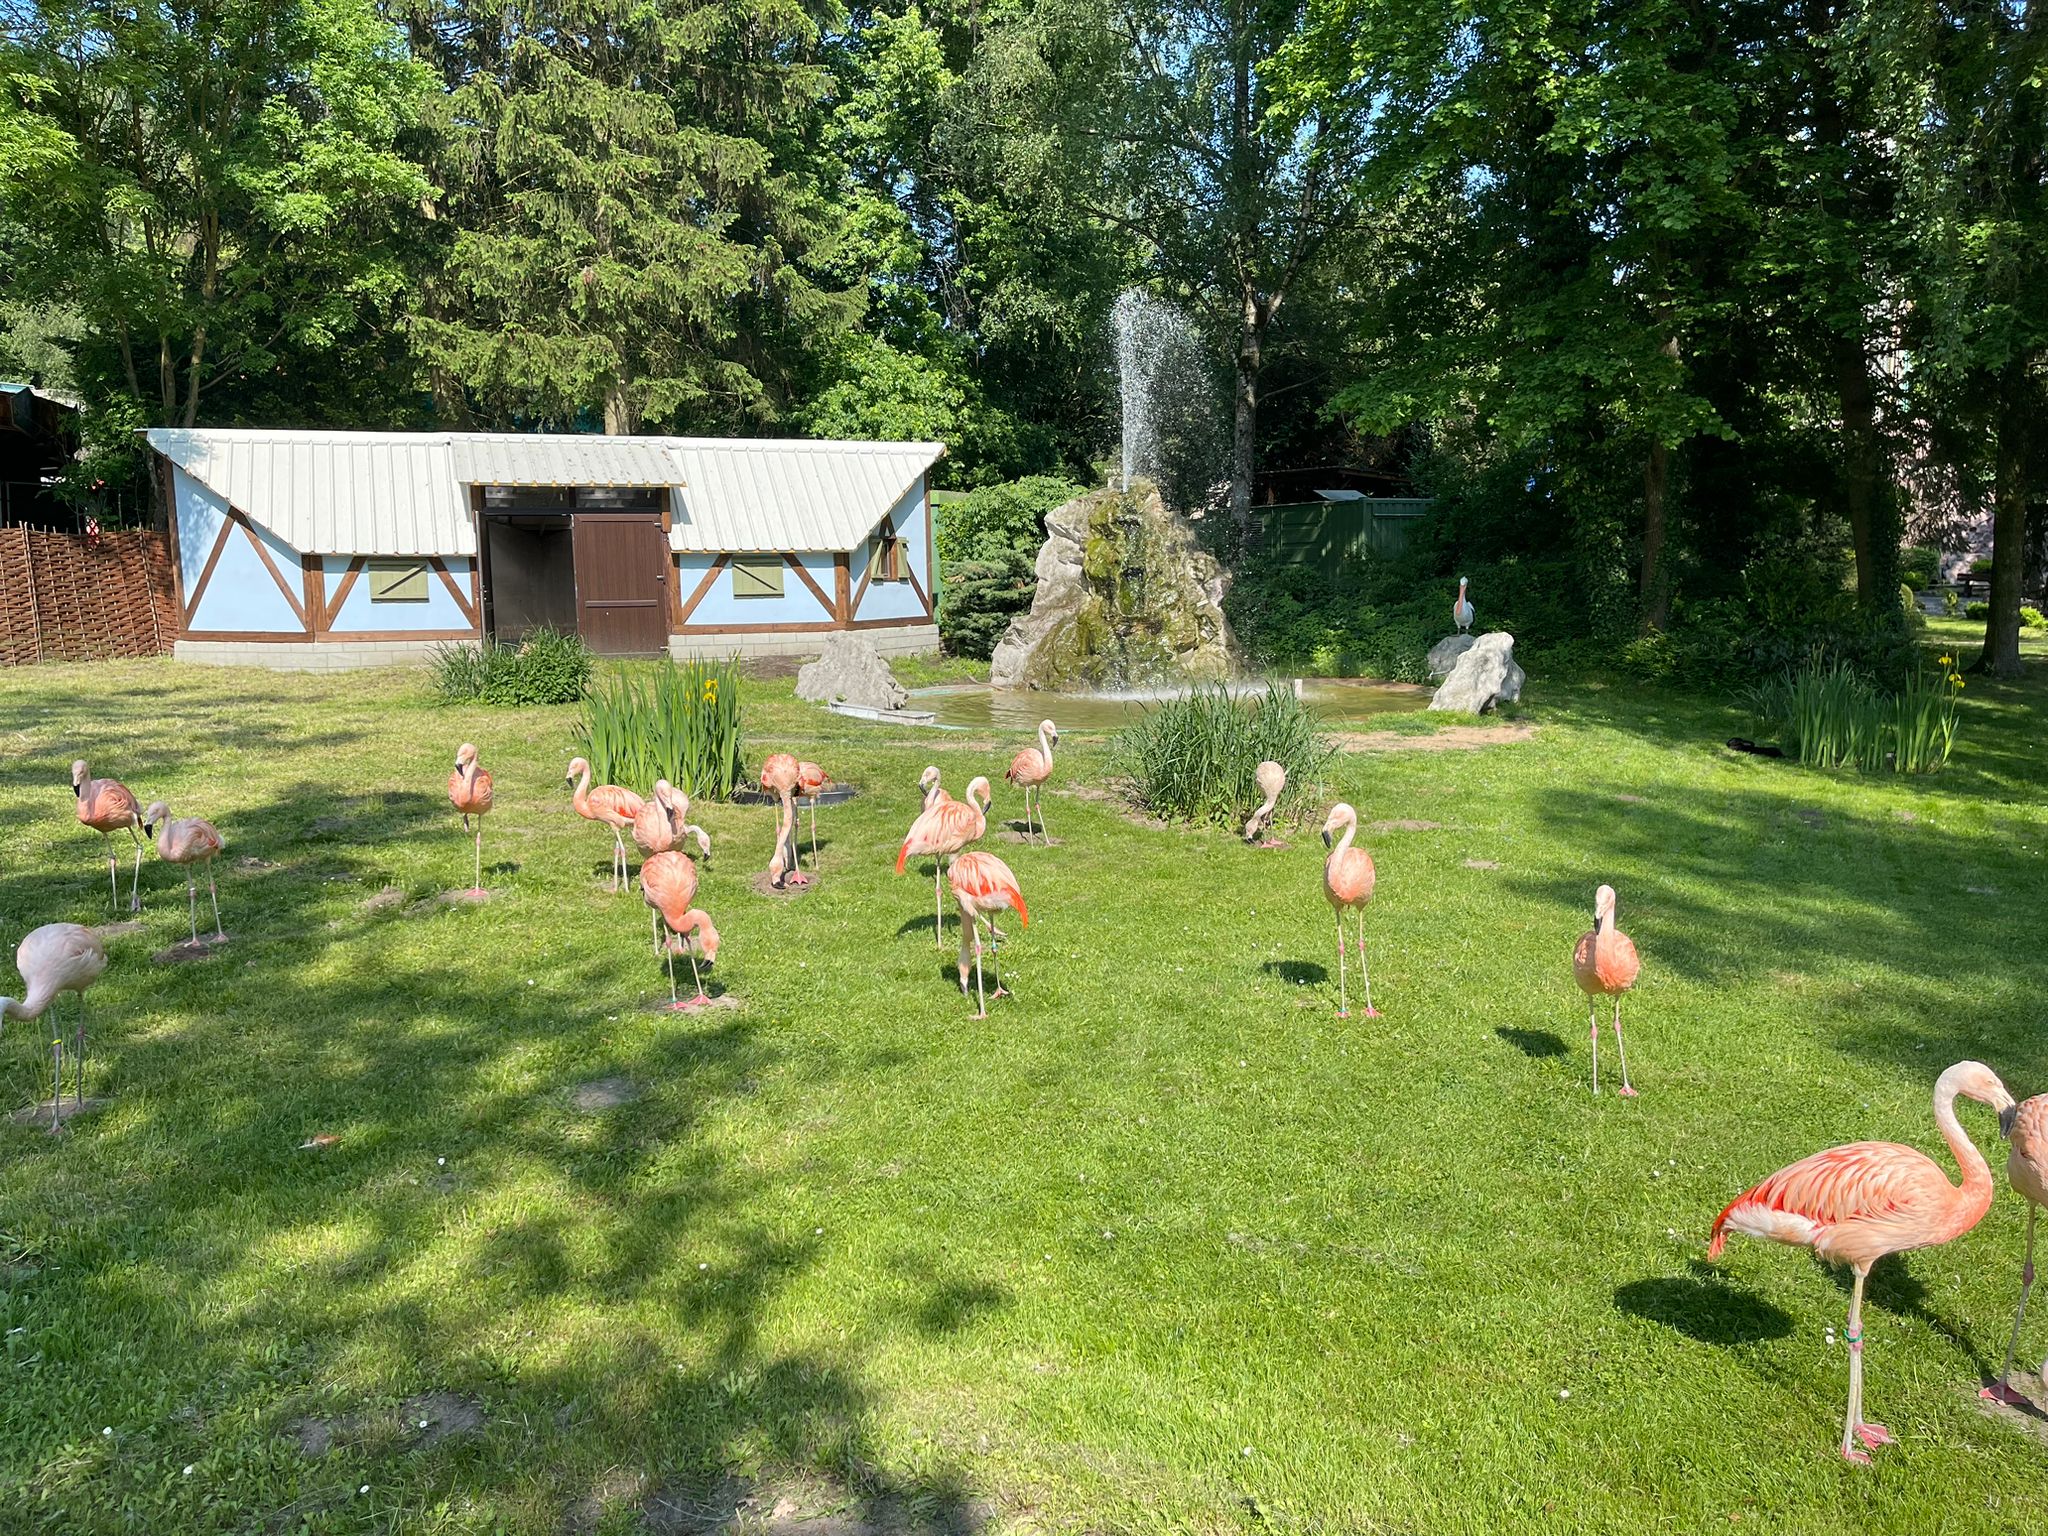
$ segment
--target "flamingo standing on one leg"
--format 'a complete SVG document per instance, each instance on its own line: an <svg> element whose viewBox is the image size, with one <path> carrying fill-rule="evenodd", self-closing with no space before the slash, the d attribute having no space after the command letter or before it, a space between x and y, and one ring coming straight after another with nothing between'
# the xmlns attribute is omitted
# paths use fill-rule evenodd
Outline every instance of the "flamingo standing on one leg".
<svg viewBox="0 0 2048 1536"><path fill-rule="evenodd" d="M1002 860L989 852L969 851L953 859L946 876L960 909L961 925L958 971L962 995L966 996L970 938L972 949L978 1007L977 1019L986 1018L988 996L999 998L1009 995L1002 986L997 965L993 994L983 993L982 946L978 921L986 916L991 932L990 954L994 954L995 927L993 913L1007 908L1016 912L1022 925L1028 927L1029 914L1014 874Z"/></svg>
<svg viewBox="0 0 2048 1536"><path fill-rule="evenodd" d="M160 800L152 803L145 814L144 834L154 838L156 849L164 860L187 867L188 877L188 914L193 945L198 943L196 927L196 879L191 870L193 864L205 864L216 923L216 940L225 940L220 918L213 862L225 845L221 834L211 823L199 818L170 819L168 806Z"/></svg>
<svg viewBox="0 0 2048 1536"><path fill-rule="evenodd" d="M481 835L483 818L493 808L493 778L478 762L478 750L474 744L464 743L459 746L448 784L448 798L462 816L465 831L470 830L470 818L475 817L475 850L472 895L481 895Z"/></svg>
<svg viewBox="0 0 2048 1536"><path fill-rule="evenodd" d="M1468 586L1467 579L1461 576L1459 582L1459 590L1452 606L1452 615L1456 628L1461 632L1469 632L1475 617L1474 609L1467 595Z"/></svg>
<svg viewBox="0 0 2048 1536"><path fill-rule="evenodd" d="M1718 1259L1730 1231L1810 1249L1823 1260L1850 1264L1854 1278L1846 1331L1850 1354L1850 1385L1841 1449L1844 1459L1868 1464L1867 1448L1892 1443L1888 1429L1862 1418L1862 1302L1866 1277L1877 1260L1888 1254L1939 1245L1967 1233L1982 1219L1994 1195L1989 1164L1956 1119L1954 1104L1959 1094L1990 1106L2006 1118L2015 1101L1997 1076L1980 1062L1966 1061L1951 1065L1936 1081L1933 1096L1934 1118L1963 1174L1961 1186L1951 1185L1940 1166L1915 1148L1884 1142L1862 1142L1824 1150L1776 1172L1732 1201L1714 1221L1707 1257Z"/></svg>
<svg viewBox="0 0 2048 1536"><path fill-rule="evenodd" d="M821 766L809 761L799 761L797 788L807 799L809 803L813 869L817 864L816 813L818 797L829 780Z"/></svg>
<svg viewBox="0 0 2048 1536"><path fill-rule="evenodd" d="M774 753L764 760L760 778L761 788L777 795L780 802L776 849L767 871L771 887L781 891L787 885L801 888L811 883L810 877L802 874L795 834L796 817L794 803L794 794L800 775L799 761L790 753Z"/></svg>
<svg viewBox="0 0 2048 1536"><path fill-rule="evenodd" d="M686 854L670 849L650 856L641 870L641 892L654 920L665 922L676 938L669 944L661 944L657 927L657 948L665 954L671 985L671 1009L686 1011L706 1005L710 1000L703 988L698 962L714 963L721 940L707 913L692 906L698 885L697 872ZM694 998L680 1001L676 994L673 959L678 948L690 958L697 989Z"/></svg>
<svg viewBox="0 0 2048 1536"><path fill-rule="evenodd" d="M2048 1206L2048 1093L2025 1100L2013 1113L2006 1131L2010 1144L2007 1169L2009 1183L2029 1201L2026 1230L2026 1254L2023 1264L2021 1293L2004 1360L1995 1385L1982 1390L1981 1397L2015 1406L2029 1401L2009 1386L2009 1377L2035 1274L2033 1258L2036 1220L2042 1209ZM2043 1366L2043 1386L2048 1389L2048 1366Z"/></svg>
<svg viewBox="0 0 2048 1536"><path fill-rule="evenodd" d="M629 790L610 784L590 787L591 769L587 760L580 756L571 760L565 780L574 786L573 802L577 813L586 819L604 822L614 832L615 846L611 890L615 894L626 888L629 881L629 867L623 835L643 807L643 798Z"/></svg>
<svg viewBox="0 0 2048 1536"><path fill-rule="evenodd" d="M910 856L934 856L941 864L984 835L986 828L986 814L993 796L987 778L978 776L969 782L966 801L955 801L934 786L925 810L913 823L900 847L895 872L902 874ZM938 935L938 948L943 948L942 898L938 886L938 867L935 863L935 929Z"/></svg>
<svg viewBox="0 0 2048 1536"><path fill-rule="evenodd" d="M1616 893L1612 887L1604 884L1597 888L1593 929L1579 937L1573 953L1574 976L1580 988L1587 994L1593 1064L1592 1093L1598 1095L1598 1024L1594 998L1604 995L1612 998L1612 1023L1623 1076L1622 1097L1638 1096L1629 1079L1620 1015L1621 996L1636 984L1641 964L1633 941L1615 926Z"/></svg>
<svg viewBox="0 0 2048 1536"><path fill-rule="evenodd" d="M1042 817L1042 787L1052 772L1053 751L1060 738L1053 722L1047 719L1039 722L1039 745L1035 748L1025 748L1016 754L1005 774L1006 779L1023 790L1026 814L1026 839L1031 835L1033 806L1037 806L1037 823L1039 835L1050 845Z"/></svg>
<svg viewBox="0 0 2048 1536"><path fill-rule="evenodd" d="M1285 768L1278 762L1267 760L1259 763L1254 771L1255 781L1265 797L1244 826L1243 839L1264 848L1278 847L1277 843L1269 839L1262 841L1263 835L1269 828L1280 797L1285 791L1287 780Z"/></svg>
<svg viewBox="0 0 2048 1536"><path fill-rule="evenodd" d="M79 1014L75 1037L75 1101L82 1107L82 1074L86 1045L85 990L104 972L108 961L103 941L91 929L72 923L50 923L29 932L16 951L16 965L27 987L24 999L0 997L0 1028L8 1017L34 1020L50 1007L58 993L69 990L79 995ZM61 1079L57 1079L53 1090L52 1133L61 1125Z"/></svg>
<svg viewBox="0 0 2048 1536"><path fill-rule="evenodd" d="M127 829L135 843L135 861L131 887L130 912L139 911L139 871L143 850L143 841L138 831L142 823L140 805L133 793L115 779L90 779L86 761L81 759L72 764L71 774L76 802L76 816L80 823L103 834L103 846L108 851L113 904L118 911L118 860L111 847L108 836L116 830Z"/></svg>
<svg viewBox="0 0 2048 1536"><path fill-rule="evenodd" d="M1376 881L1376 870L1367 850L1351 846L1357 829L1357 813L1349 804L1339 803L1332 808L1322 830L1323 841L1329 849L1324 872L1324 891L1334 911L1340 968L1340 1018L1349 1017L1346 990L1346 949L1342 919L1347 907L1357 913L1358 949L1366 993L1365 1018L1380 1017L1371 1000L1370 982L1363 936L1363 910L1373 897ZM1343 836L1331 845L1340 828Z"/></svg>

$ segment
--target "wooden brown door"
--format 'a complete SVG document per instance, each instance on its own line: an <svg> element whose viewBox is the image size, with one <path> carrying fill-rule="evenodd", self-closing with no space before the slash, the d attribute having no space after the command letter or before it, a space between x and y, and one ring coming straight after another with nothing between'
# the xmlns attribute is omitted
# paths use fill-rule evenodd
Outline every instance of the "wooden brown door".
<svg viewBox="0 0 2048 1536"><path fill-rule="evenodd" d="M572 519L578 631L594 652L613 655L650 654L665 651L669 632L667 604L669 555L659 512L617 511L577 511Z"/></svg>

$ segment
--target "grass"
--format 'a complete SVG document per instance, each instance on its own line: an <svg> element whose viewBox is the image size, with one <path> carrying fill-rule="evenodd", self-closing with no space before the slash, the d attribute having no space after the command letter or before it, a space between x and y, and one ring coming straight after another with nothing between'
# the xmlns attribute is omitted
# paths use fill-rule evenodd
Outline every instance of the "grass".
<svg viewBox="0 0 2048 1536"><path fill-rule="evenodd" d="M742 1487L924 1529L1253 1532L1703 1531L2014 1532L2048 1512L2048 1441L1978 1410L2017 1296L2022 1206L2005 1192L1975 1234L1882 1267L1872 1285L1869 1406L1904 1442L1861 1471L1833 1459L1846 1380L1841 1280L1797 1252L1739 1244L1714 1272L1700 1264L1712 1214L1748 1181L1832 1141L1885 1136L1936 1151L1927 1091L1948 1060L1981 1056L2021 1095L2045 1088L2043 668L2015 686L1971 680L1955 761L1931 780L1821 773L1727 753L1742 707L1619 686L1529 687L1533 739L1478 751L1340 755L1326 777L1358 806L1381 879L1367 922L1380 1021L1335 1020L1314 826L1276 853L1243 849L1228 831L1158 831L1075 791L1105 777L1105 743L1063 744L1049 805L1061 847L992 846L1018 871L1034 917L1004 952L1016 998L976 1024L931 940L928 887L887 872L925 764L993 775L1022 739L877 731L795 704L787 680L748 685L749 752L794 747L864 793L821 814L821 888L790 905L748 891L772 849L772 810L697 804L717 844L700 897L725 937L715 982L745 1005L685 1020L642 1011L666 990L639 901L602 893L610 839L570 814L561 781L576 710L435 708L420 677L282 678L145 663L0 672L0 941L47 920L105 920L104 858L66 794L72 757L224 827L225 955L172 968L148 957L186 932L175 872L145 864L146 932L112 940L87 1085L110 1104L63 1139L0 1123L0 1531L625 1532L683 1528ZM1568 954L1605 879L1647 962L1629 1017L1638 1102L1593 1098ZM426 901L468 878L468 845L442 794L454 745L472 738L497 778L482 909ZM32 1095L49 1031L17 1023L0 1036L0 1092ZM2034 1320L2023 1359L2048 1354L2048 1320Z"/></svg>

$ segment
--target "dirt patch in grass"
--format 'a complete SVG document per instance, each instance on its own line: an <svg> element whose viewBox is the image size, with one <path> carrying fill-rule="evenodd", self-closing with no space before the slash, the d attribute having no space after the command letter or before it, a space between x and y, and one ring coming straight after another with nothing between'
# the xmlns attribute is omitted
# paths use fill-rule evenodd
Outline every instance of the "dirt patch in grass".
<svg viewBox="0 0 2048 1536"><path fill-rule="evenodd" d="M445 1440L481 1433L487 1420L479 1401L444 1389L412 1396L401 1403L395 1415L355 1414L326 1418L307 1416L289 1427L301 1454L311 1460L323 1457L338 1444L395 1440L412 1449L429 1449Z"/></svg>
<svg viewBox="0 0 2048 1536"><path fill-rule="evenodd" d="M750 888L757 895L778 900L792 900L809 894L819 888L818 876L812 875L805 884L786 883L779 888L772 884L767 873L764 869L754 874L749 881Z"/></svg>
<svg viewBox="0 0 2048 1536"><path fill-rule="evenodd" d="M637 1505L647 1497L647 1479L645 1475L625 1468L613 1468L601 1475L587 1494L568 1505L562 1517L561 1529L565 1536L591 1536L612 1510Z"/></svg>
<svg viewBox="0 0 2048 1536"><path fill-rule="evenodd" d="M650 1536L796 1536L967 1536L986 1529L994 1520L994 1508L984 1501L962 1498L911 1497L893 1491L864 1496L824 1478L784 1479L757 1483L730 1474L709 1485L670 1484L657 1489L642 1505L640 1529Z"/></svg>
<svg viewBox="0 0 2048 1536"><path fill-rule="evenodd" d="M407 1399L400 1407L401 1420L407 1435L416 1437L413 1443L418 1448L430 1448L447 1439L476 1434L484 1428L485 1414L477 1400L446 1391L435 1391Z"/></svg>
<svg viewBox="0 0 2048 1536"><path fill-rule="evenodd" d="M1536 734L1536 726L1526 722L1503 722L1495 725L1449 726L1429 734L1411 734L1389 730L1332 733L1331 739L1340 750L1358 752L1391 751L1437 751L1468 750L1528 740Z"/></svg>
<svg viewBox="0 0 2048 1536"><path fill-rule="evenodd" d="M97 926L91 930L103 940L131 935L142 932L145 926L140 920L126 920Z"/></svg>
<svg viewBox="0 0 2048 1536"><path fill-rule="evenodd" d="M235 866L238 870L249 872L258 872L282 867L276 862L251 855L246 855L236 859Z"/></svg>
<svg viewBox="0 0 2048 1536"><path fill-rule="evenodd" d="M571 1103L576 1110L585 1114L595 1114L632 1102L640 1096L642 1089L628 1077L610 1077L579 1084L571 1093Z"/></svg>
<svg viewBox="0 0 2048 1536"><path fill-rule="evenodd" d="M204 935L198 938L179 942L151 955L152 963L159 965L177 965L211 958L219 953L228 940L209 935Z"/></svg>
<svg viewBox="0 0 2048 1536"><path fill-rule="evenodd" d="M1041 837L1035 833L1027 834L1011 826L1005 826L998 831L998 840L1006 843L1031 846L1058 847L1063 845L1064 840L1049 839Z"/></svg>
<svg viewBox="0 0 2048 1536"><path fill-rule="evenodd" d="M1076 784L1054 791L1058 798L1069 798L1110 805L1118 810L1124 820L1133 825L1159 831L1172 830L1172 824L1133 807L1125 796L1114 791L1092 785Z"/></svg>
<svg viewBox="0 0 2048 1536"><path fill-rule="evenodd" d="M52 1105L47 1101L39 1101L16 1110L9 1115L10 1124L50 1128L52 1121ZM66 1094L61 1107L62 1123L68 1125L75 1117L100 1111L111 1101L107 1098L87 1096L81 1104Z"/></svg>
<svg viewBox="0 0 2048 1536"><path fill-rule="evenodd" d="M406 917L429 916L444 910L485 905L492 899L493 893L488 890L474 891L464 888L439 892L414 902L403 910Z"/></svg>
<svg viewBox="0 0 2048 1536"><path fill-rule="evenodd" d="M1973 1391L1972 1400L1984 1416L2048 1446L2048 1366L2039 1377L2023 1368L2016 1368L2011 1380L2015 1390L2034 1399L2031 1406L2018 1406L1985 1399Z"/></svg>
<svg viewBox="0 0 2048 1536"><path fill-rule="evenodd" d="M365 913L374 914L391 910L403 906L407 900L405 891L396 885L387 885L362 903L362 909Z"/></svg>
<svg viewBox="0 0 2048 1536"><path fill-rule="evenodd" d="M1469 859L1462 860L1464 868L1478 870L1497 870L1501 868L1501 864L1497 861L1482 859Z"/></svg>

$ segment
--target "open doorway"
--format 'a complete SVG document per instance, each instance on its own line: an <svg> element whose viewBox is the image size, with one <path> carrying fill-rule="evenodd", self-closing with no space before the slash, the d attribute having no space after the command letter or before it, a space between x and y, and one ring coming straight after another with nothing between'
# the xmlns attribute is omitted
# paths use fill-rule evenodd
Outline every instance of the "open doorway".
<svg viewBox="0 0 2048 1536"><path fill-rule="evenodd" d="M578 634L599 654L659 654L667 646L669 557L661 510L667 491L659 487L485 487L481 487L481 529L486 633L513 644L543 625Z"/></svg>
<svg viewBox="0 0 2048 1536"><path fill-rule="evenodd" d="M578 629L571 515L566 511L521 510L502 513L487 512L483 519L485 622L488 633L503 642L516 644L533 631L547 626L569 634Z"/></svg>

